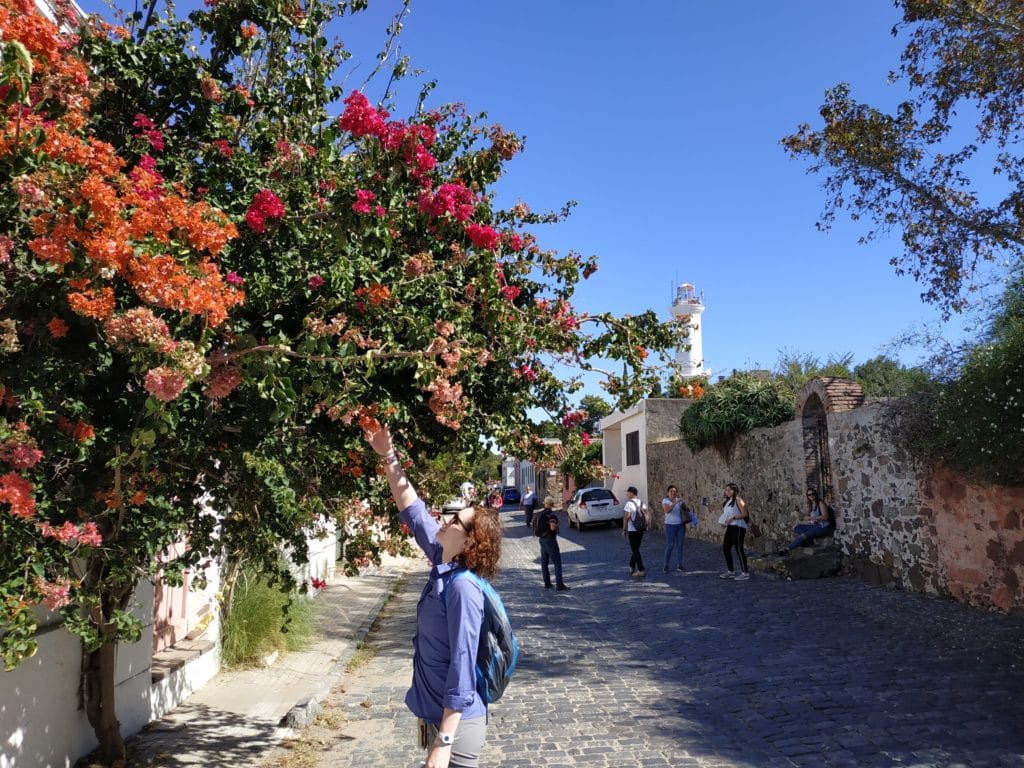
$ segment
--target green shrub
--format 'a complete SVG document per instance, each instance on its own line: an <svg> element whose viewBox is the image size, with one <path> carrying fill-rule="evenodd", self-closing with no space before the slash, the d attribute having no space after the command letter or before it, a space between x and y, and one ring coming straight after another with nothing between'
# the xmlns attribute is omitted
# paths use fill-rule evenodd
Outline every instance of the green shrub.
<svg viewBox="0 0 1024 768"><path fill-rule="evenodd" d="M227 667L259 665L263 657L275 651L289 651L300 650L311 642L317 630L314 604L309 597L295 593L285 593L253 573L238 580L231 592L231 597L222 630L222 660Z"/></svg>
<svg viewBox="0 0 1024 768"><path fill-rule="evenodd" d="M726 381L710 386L701 398L683 412L679 425L681 437L693 453L711 445L727 451L736 436L755 428L776 426L794 418L794 406L783 386L778 381L761 379L738 373Z"/></svg>
<svg viewBox="0 0 1024 768"><path fill-rule="evenodd" d="M957 470L976 480L1010 486L1024 486L1024 321L1004 324L1000 339L978 346L969 353L958 377L948 381L932 380L919 385L905 401L897 405L894 422L900 442L918 459L926 463L937 462Z"/></svg>

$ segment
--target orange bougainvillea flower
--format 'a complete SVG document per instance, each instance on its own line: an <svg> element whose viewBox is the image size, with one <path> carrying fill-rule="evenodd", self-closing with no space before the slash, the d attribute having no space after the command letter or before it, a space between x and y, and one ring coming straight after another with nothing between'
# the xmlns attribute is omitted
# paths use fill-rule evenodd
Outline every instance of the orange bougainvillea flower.
<svg viewBox="0 0 1024 768"><path fill-rule="evenodd" d="M69 327L62 319L54 317L47 325L52 337L56 339L62 338L68 334Z"/></svg>
<svg viewBox="0 0 1024 768"><path fill-rule="evenodd" d="M39 261L72 271L68 303L76 314L102 321L114 313L114 281L123 281L146 303L202 317L212 327L225 321L228 311L242 302L245 294L225 282L214 260L238 232L226 215L204 202L191 203L183 187L166 183L154 158L145 154L130 168L112 145L82 135L90 110L88 69L81 59L69 53L68 39L28 0L8 0L0 5L0 36L5 40L18 40L32 56L33 93L46 94L46 100L37 100L39 112L19 103L6 107L6 121L0 119L0 158L25 152L24 136L34 133L40 137L33 151L61 162L44 174L32 174L23 185L37 211L29 221L33 235L26 246ZM94 20L96 34L120 34L118 29ZM62 107L57 118L51 116L48 100L56 100ZM60 200L60 205L38 202Z"/></svg>
<svg viewBox="0 0 1024 768"><path fill-rule="evenodd" d="M73 292L68 295L68 303L72 310L78 314L101 321L105 320L112 316L115 306L113 289L109 287L103 287L97 290L89 289L82 292Z"/></svg>

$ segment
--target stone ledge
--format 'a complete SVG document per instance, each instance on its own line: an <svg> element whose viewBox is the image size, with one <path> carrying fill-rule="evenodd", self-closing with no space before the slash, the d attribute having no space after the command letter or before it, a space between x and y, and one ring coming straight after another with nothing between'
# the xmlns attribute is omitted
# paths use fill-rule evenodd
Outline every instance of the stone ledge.
<svg viewBox="0 0 1024 768"><path fill-rule="evenodd" d="M751 558L749 562L751 569L780 578L793 579L812 579L829 577L839 575L842 569L843 561L842 551L838 545L831 544L812 548L799 548L784 556L774 555L766 555L756 558Z"/></svg>
<svg viewBox="0 0 1024 768"><path fill-rule="evenodd" d="M187 639L154 655L151 664L151 680L154 684L163 680L177 670L214 648L216 644L209 640L201 639L191 640Z"/></svg>

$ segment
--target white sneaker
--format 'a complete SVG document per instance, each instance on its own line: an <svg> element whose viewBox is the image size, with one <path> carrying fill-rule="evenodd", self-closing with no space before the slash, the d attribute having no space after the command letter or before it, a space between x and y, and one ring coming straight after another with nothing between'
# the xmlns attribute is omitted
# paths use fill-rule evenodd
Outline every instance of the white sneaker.
<svg viewBox="0 0 1024 768"><path fill-rule="evenodd" d="M724 579L734 579L735 575L733 571L727 571L719 574L719 578Z"/></svg>
<svg viewBox="0 0 1024 768"><path fill-rule="evenodd" d="M750 576L749 572L740 572L733 578L737 581L749 580Z"/></svg>

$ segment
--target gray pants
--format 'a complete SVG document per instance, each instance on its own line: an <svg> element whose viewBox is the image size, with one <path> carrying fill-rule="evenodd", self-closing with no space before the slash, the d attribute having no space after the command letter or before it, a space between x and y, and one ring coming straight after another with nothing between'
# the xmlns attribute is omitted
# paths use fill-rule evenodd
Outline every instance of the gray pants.
<svg viewBox="0 0 1024 768"><path fill-rule="evenodd" d="M486 737L487 717L461 718L455 734L451 755L450 768L479 768L479 757ZM437 725L430 723L424 723L427 737L427 745L432 744L436 738L438 731Z"/></svg>

